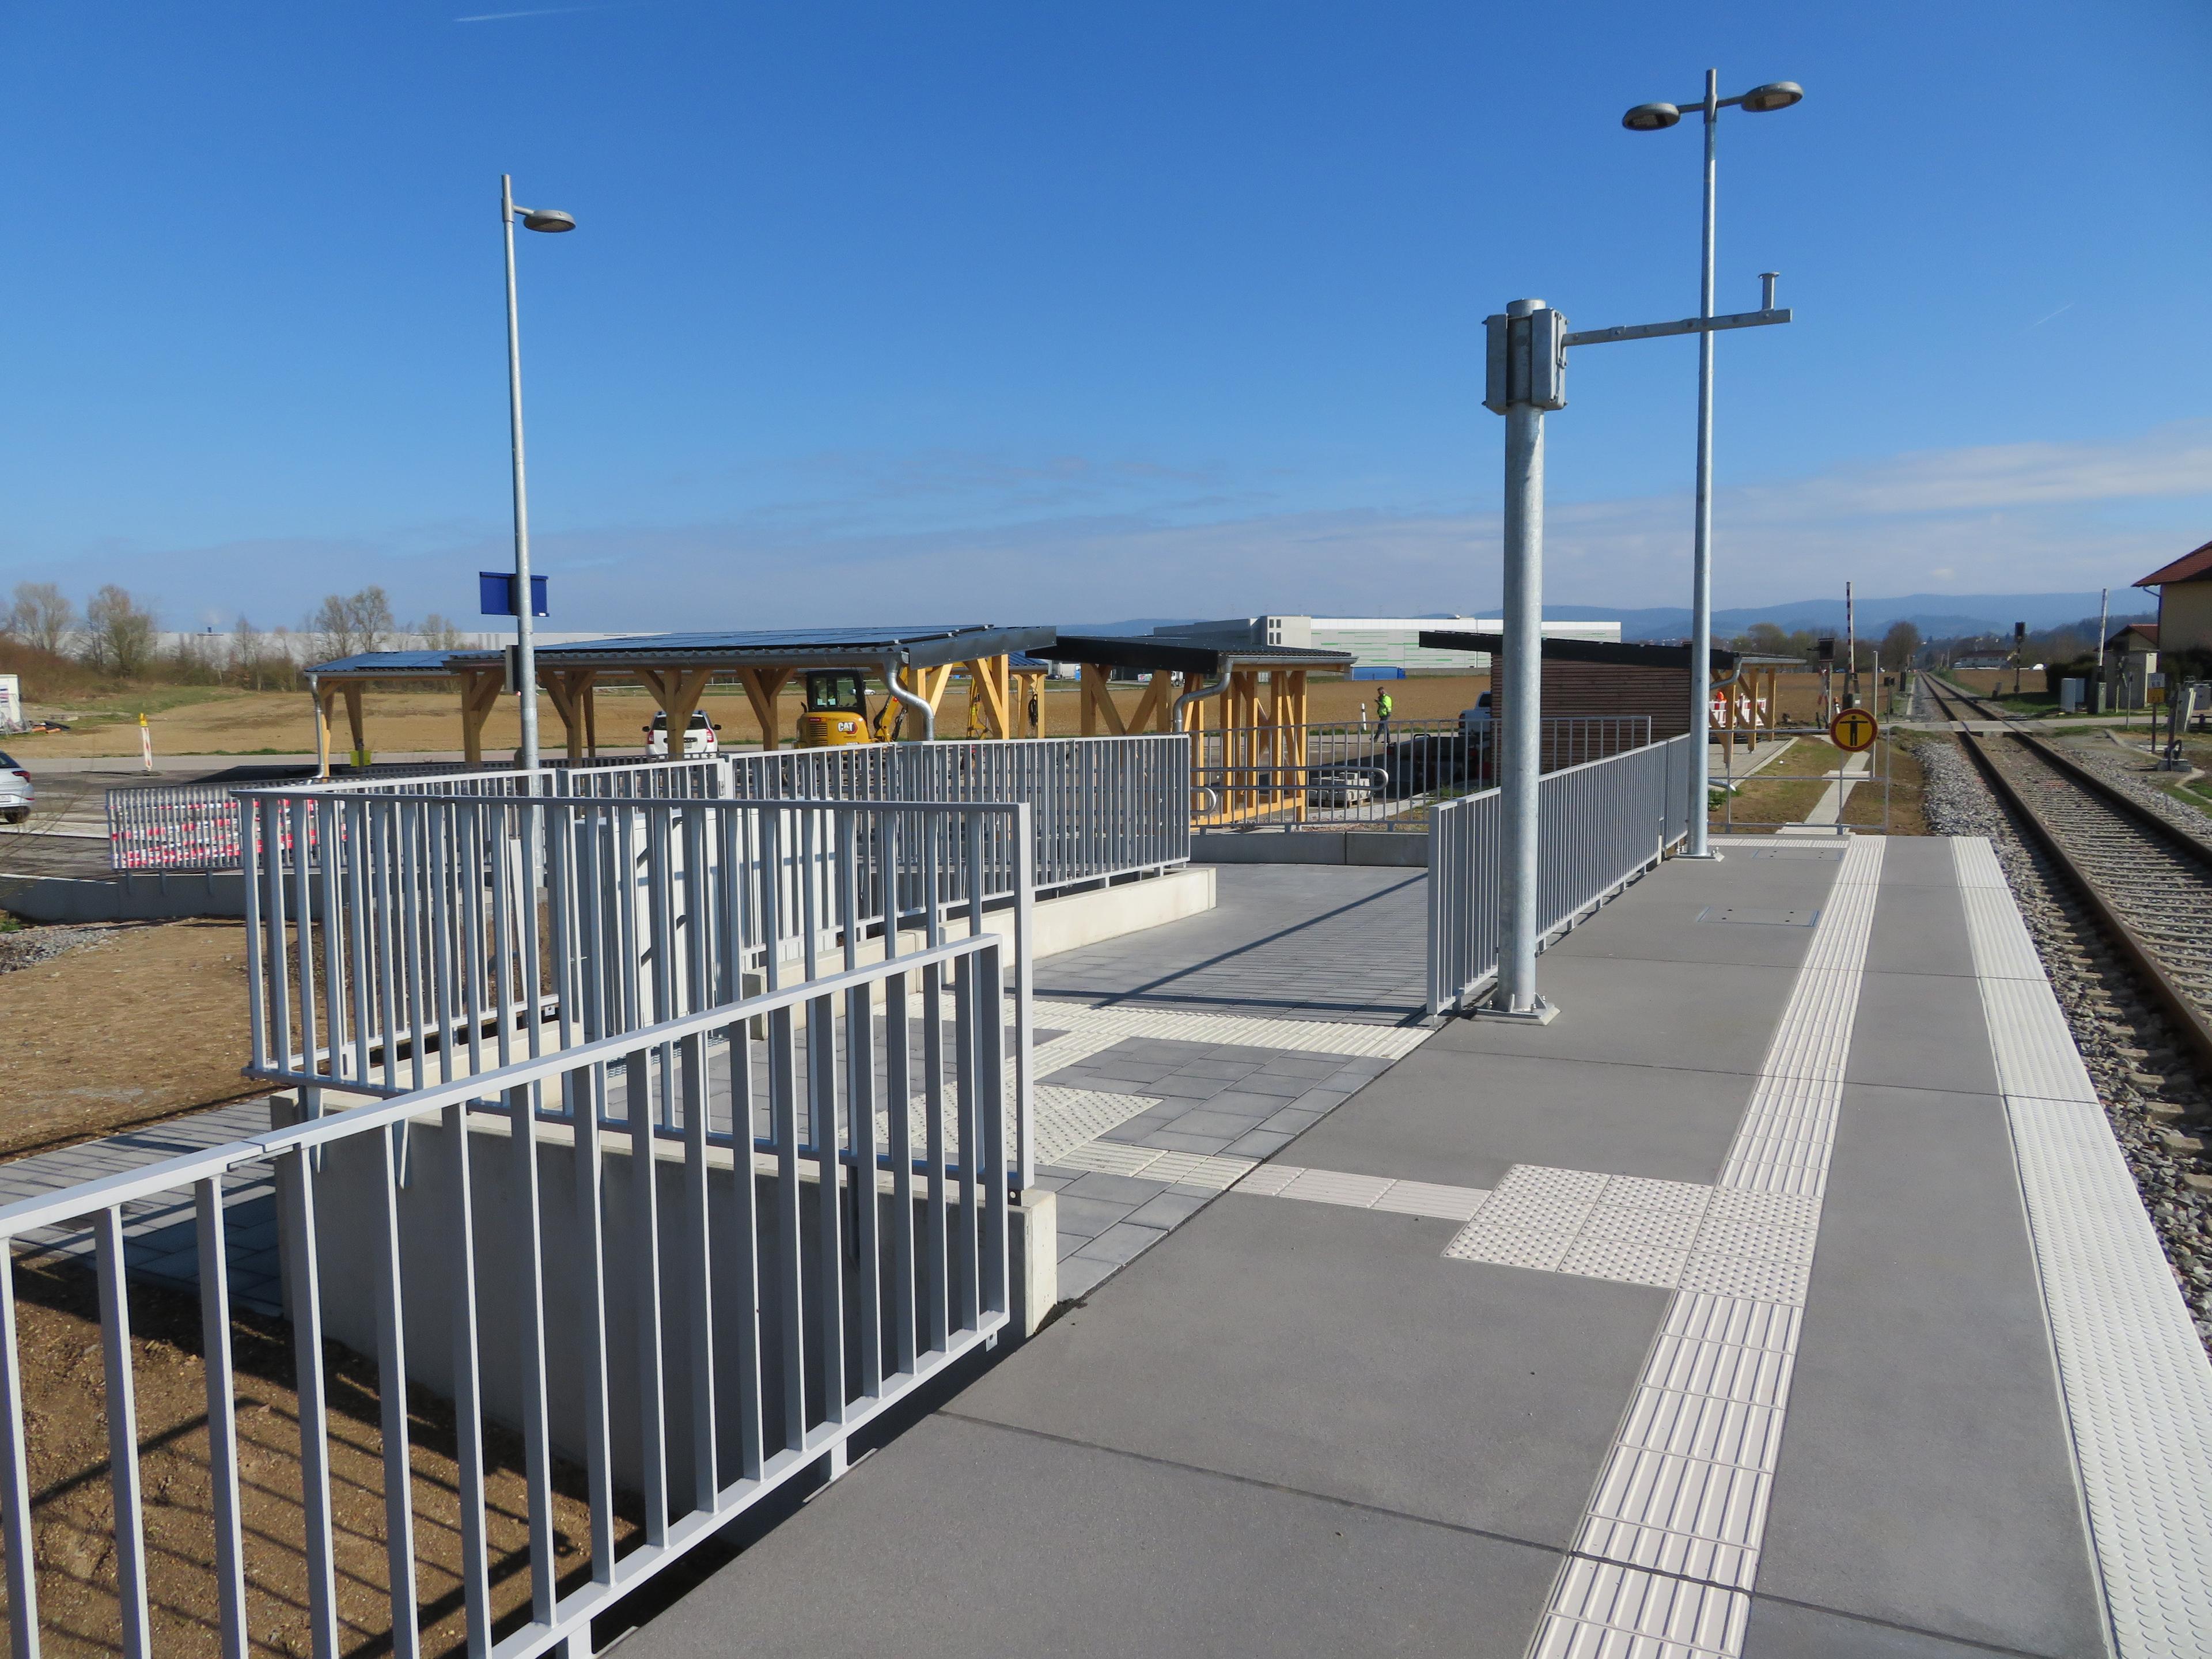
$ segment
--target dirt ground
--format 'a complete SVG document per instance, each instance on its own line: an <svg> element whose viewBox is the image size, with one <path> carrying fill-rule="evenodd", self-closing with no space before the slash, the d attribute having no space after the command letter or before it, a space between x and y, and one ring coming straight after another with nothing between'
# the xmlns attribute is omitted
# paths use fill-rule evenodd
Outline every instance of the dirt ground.
<svg viewBox="0 0 2212 1659"><path fill-rule="evenodd" d="M215 690L193 702L154 710L148 715L155 751L159 756L313 753L316 742L312 708L305 692L289 694ZM364 733L372 752L386 755L459 751L462 740L456 695L434 691L370 691L364 699ZM130 757L140 754L138 727L133 716L100 723L85 720L66 733L27 733L9 737L9 751L33 767L40 757ZM1400 720L1450 719L1473 705L1488 678L1478 675L1419 678L1389 684ZM641 688L607 687L598 696L598 725L603 753L643 751L644 731L656 708ZM1352 720L1364 703L1370 719L1382 683L1316 680L1310 688L1310 718L1316 721ZM761 734L749 702L737 688L716 687L701 702L728 746L756 746ZM1064 682L1046 688L1043 712L1047 735L1072 735L1079 729L1078 687ZM483 738L488 756L512 750L520 741L520 714L512 699L504 701L487 722ZM956 683L941 706L939 732L951 737L968 729L965 687ZM548 748L565 744L565 728L550 700L540 696L540 728ZM778 727L787 743L795 731L799 702L797 688L787 688L779 702ZM1125 714L1133 712L1145 689L1133 684L1115 688L1114 697ZM333 732L333 750L342 755L352 747L341 705Z"/></svg>
<svg viewBox="0 0 2212 1659"><path fill-rule="evenodd" d="M249 1054L242 922L188 919L169 922L98 926L76 931L88 940L51 959L0 974L0 1158L20 1154L52 1144L88 1138L156 1115L238 1097L250 1091L240 1069Z"/></svg>
<svg viewBox="0 0 2212 1659"><path fill-rule="evenodd" d="M19 1349L23 1358L40 1632L45 1653L72 1658L122 1653L96 1292L89 1273L66 1267L16 1270ZM131 1316L155 1653L213 1656L219 1650L204 1373L197 1299L134 1283ZM309 1654L298 1413L289 1328L243 1316L233 1326L249 1627L253 1654L286 1656ZM333 1346L326 1351L341 1652L363 1655L391 1651L380 1413L374 1364ZM419 1620L428 1655L462 1651L456 1419L447 1403L419 1391L410 1395L410 1459L416 1526ZM495 1613L511 1626L527 1608L531 1583L521 1443L514 1435L488 1427L486 1483L491 1595ZM564 1588L589 1572L590 1527L582 1471L556 1464L555 1551ZM617 1516L617 1552L638 1537L637 1516Z"/></svg>

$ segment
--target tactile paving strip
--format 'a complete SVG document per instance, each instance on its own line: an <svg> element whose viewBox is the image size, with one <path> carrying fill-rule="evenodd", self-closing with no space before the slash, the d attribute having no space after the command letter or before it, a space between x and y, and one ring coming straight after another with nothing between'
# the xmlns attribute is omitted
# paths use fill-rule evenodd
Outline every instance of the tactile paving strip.
<svg viewBox="0 0 2212 1659"><path fill-rule="evenodd" d="M1293 1053L1300 1052L1398 1059L1415 1049L1432 1034L1428 1028L1108 1008L1052 1000L1036 1002L1036 1014L1054 1028L1079 1032L1111 1032L1115 1041L1133 1036L1211 1044L1249 1046Z"/></svg>
<svg viewBox="0 0 2212 1659"><path fill-rule="evenodd" d="M1968 903L1967 927L2006 1109L2106 1607L2120 1659L2170 1659L2212 1654L2212 1370L2039 963L2031 975L2021 966L2036 959L2023 922L2008 897L2002 904ZM1952 842L1959 880L1970 890L2003 890L2003 877L1987 842L1960 837Z"/></svg>
<svg viewBox="0 0 2212 1659"><path fill-rule="evenodd" d="M1717 1187L1689 1188L1704 1195L1673 1301L1531 1648L1534 1658L1733 1659L1741 1654L1881 870L1882 842L1855 837L1848 847Z"/></svg>

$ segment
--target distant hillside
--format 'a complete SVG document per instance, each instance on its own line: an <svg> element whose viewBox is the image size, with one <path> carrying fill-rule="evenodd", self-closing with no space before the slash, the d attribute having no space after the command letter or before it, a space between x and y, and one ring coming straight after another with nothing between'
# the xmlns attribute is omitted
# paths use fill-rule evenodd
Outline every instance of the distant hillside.
<svg viewBox="0 0 2212 1659"><path fill-rule="evenodd" d="M1970 595L1934 594L1860 598L1856 604L1857 629L1862 635L1878 635L1898 620L1911 621L1927 639L1981 634L2008 635L2016 622L2039 631L2097 617L2100 596L2095 591L2069 593ZM1768 622L1787 629L1843 630L1845 605L1840 596L1715 611L1713 630L1722 637L1741 633L1756 623ZM1689 633L1692 618L1687 606L1626 610L1592 606L1546 605L1546 617L1556 620L1619 620L1626 640L1680 638ZM2113 617L2149 614L2148 596L2131 590L2117 590L2112 596Z"/></svg>

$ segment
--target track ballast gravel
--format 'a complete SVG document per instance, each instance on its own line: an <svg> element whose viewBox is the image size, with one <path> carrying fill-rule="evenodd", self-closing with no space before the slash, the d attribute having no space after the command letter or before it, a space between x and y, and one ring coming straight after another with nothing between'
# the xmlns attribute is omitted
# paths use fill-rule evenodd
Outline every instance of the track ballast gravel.
<svg viewBox="0 0 2212 1659"><path fill-rule="evenodd" d="M2172 1151L2157 1138L2161 1131L2185 1129L2204 1111L2205 1097L2158 1012L2144 1000L2124 963L2107 945L2059 872L2039 849L2023 840L1970 759L1949 737L1929 736L1917 743L1924 773L1924 811L1930 830L1940 835L1990 837L2200 1334L2212 1349L2212 1194L2196 1190L2184 1178L2202 1170L2197 1155Z"/></svg>

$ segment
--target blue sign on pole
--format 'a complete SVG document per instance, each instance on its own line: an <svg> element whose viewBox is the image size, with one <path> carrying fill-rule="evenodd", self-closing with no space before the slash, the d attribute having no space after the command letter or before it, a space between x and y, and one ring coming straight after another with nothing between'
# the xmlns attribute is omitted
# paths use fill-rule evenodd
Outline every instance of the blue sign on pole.
<svg viewBox="0 0 2212 1659"><path fill-rule="evenodd" d="M480 615L517 616L514 574L510 572L479 572ZM547 576L532 575L532 615L541 617L549 615Z"/></svg>

